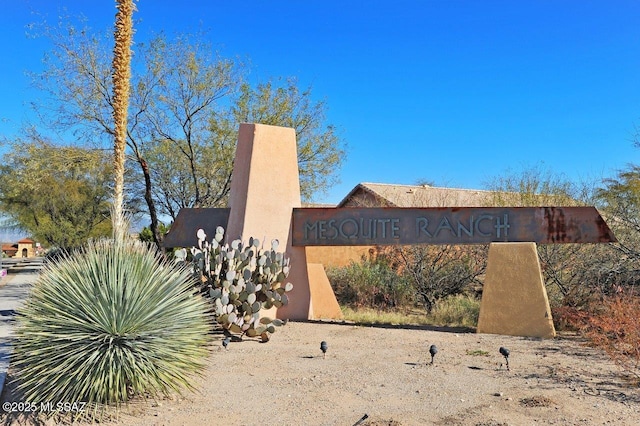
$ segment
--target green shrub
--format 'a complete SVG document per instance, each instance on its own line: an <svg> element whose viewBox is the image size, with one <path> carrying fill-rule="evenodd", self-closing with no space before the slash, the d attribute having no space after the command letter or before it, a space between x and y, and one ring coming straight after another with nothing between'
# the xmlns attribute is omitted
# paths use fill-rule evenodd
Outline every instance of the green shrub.
<svg viewBox="0 0 640 426"><path fill-rule="evenodd" d="M350 263L347 267L331 268L328 272L328 276L339 304L353 308L366 307L378 309L388 309L413 304L414 292L408 280L398 275L385 261L373 261L365 260L360 263Z"/></svg>
<svg viewBox="0 0 640 426"><path fill-rule="evenodd" d="M446 297L437 301L429 317L434 324L442 325L455 326L476 327L479 315L480 307L480 300L470 296L459 294Z"/></svg>
<svg viewBox="0 0 640 426"><path fill-rule="evenodd" d="M211 327L207 313L208 306L202 297L193 294L193 279L190 270L165 263L147 244L134 241L115 243L111 240L102 240L90 244L84 249L46 265L19 313L12 362L16 372L16 385L25 401L38 404L84 402L95 408L108 404L118 404L136 395L147 394L158 395L189 388L191 375L200 373L204 367Z"/></svg>
<svg viewBox="0 0 640 426"><path fill-rule="evenodd" d="M403 308L383 311L365 307L356 308L356 309L344 306L340 306L345 320L365 325L378 324L401 325L431 325L431 322L424 311L416 308L410 309Z"/></svg>

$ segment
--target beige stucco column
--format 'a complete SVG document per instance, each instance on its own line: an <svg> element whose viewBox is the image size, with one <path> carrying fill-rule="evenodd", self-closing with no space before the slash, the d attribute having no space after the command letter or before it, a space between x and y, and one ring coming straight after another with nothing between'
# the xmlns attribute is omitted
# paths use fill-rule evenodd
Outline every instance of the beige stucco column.
<svg viewBox="0 0 640 426"><path fill-rule="evenodd" d="M287 281L293 283L293 289L289 294L289 304L277 310L277 318L302 320L319 318L314 309L314 304L323 307L323 312L334 313L323 317L330 318L342 315L330 285L321 280L314 280L310 285L310 275L306 257L305 247L292 247L292 218L293 208L301 206L296 137L294 129L260 124L241 124L240 128L230 191L230 214L226 232L228 240L240 238L245 241L252 237L264 240L267 245L274 239L279 240L280 250L285 251L290 260L291 269ZM315 277L323 274L314 265L311 276ZM327 304L335 307L327 312ZM313 293L309 285L314 287Z"/></svg>
<svg viewBox="0 0 640 426"><path fill-rule="evenodd" d="M551 338L555 336L555 332L546 290L544 284L535 243L491 243L489 250L488 260L477 330L478 333L485 333L534 337Z"/></svg>

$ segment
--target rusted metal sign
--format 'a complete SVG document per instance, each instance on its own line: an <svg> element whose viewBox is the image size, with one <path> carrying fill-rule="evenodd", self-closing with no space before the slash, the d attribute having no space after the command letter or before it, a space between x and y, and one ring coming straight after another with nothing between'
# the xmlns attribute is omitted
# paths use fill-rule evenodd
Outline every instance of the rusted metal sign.
<svg viewBox="0 0 640 426"><path fill-rule="evenodd" d="M179 212L170 230L165 236L163 244L165 248L178 247L190 247L197 246L198 241L196 236L198 229L203 229L207 235L209 239L213 237L217 226L222 226L226 230L230 213L230 208L183 208Z"/></svg>
<svg viewBox="0 0 640 426"><path fill-rule="evenodd" d="M507 207L503 208L293 208L293 245L304 246L390 245L397 244L480 244L494 242L534 242L542 244L569 243L600 243L617 241L611 230L594 207ZM164 247L191 247L197 244L196 230L202 228L208 236L213 236L217 226L227 227L230 209L222 208L192 208L181 209L164 241Z"/></svg>
<svg viewBox="0 0 640 426"><path fill-rule="evenodd" d="M390 245L397 244L478 244L494 242L534 242L544 244L567 243L600 243L617 241L611 230L594 207L507 207L503 208L297 208L293 210L293 245L302 246Z"/></svg>

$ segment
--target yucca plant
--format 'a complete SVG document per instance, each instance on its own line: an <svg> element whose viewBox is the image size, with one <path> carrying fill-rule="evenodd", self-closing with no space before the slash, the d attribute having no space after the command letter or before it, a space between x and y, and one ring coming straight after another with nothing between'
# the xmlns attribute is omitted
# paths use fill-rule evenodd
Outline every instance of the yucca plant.
<svg viewBox="0 0 640 426"><path fill-rule="evenodd" d="M204 369L212 320L207 313L208 306L202 297L193 293L194 282L190 270L167 264L149 245L134 241L101 240L90 244L84 249L45 266L25 303L19 312L12 363L16 373L15 382L25 401L37 404L85 402L90 407L102 407L106 404L117 405L133 396L142 394L161 395L190 388L190 378Z"/></svg>

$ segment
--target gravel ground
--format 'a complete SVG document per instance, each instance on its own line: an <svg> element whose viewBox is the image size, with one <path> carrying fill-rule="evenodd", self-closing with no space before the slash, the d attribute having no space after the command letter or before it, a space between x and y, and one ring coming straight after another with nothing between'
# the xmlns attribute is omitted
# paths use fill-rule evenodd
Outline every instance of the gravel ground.
<svg viewBox="0 0 640 426"><path fill-rule="evenodd" d="M274 334L270 342L262 344L254 340L232 342L225 351L218 336L213 344L209 367L204 376L193 381L199 392L158 400L148 399L129 404L116 420L102 424L115 425L353 425L366 416L360 425L468 425L485 426L546 424L569 425L640 425L640 391L623 380L617 367L602 353L589 347L578 336L567 334L548 340L481 334L424 327L370 327L339 323L290 322ZM497 349L502 345L511 351L509 371ZM439 349L432 366L427 348L434 343ZM320 350L322 339L329 343L325 358ZM4 418L7 423L28 423L26 419ZM11 392L6 392L3 399L11 400Z"/></svg>

